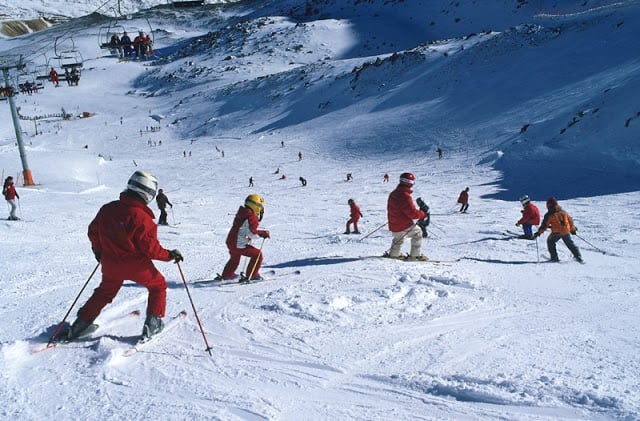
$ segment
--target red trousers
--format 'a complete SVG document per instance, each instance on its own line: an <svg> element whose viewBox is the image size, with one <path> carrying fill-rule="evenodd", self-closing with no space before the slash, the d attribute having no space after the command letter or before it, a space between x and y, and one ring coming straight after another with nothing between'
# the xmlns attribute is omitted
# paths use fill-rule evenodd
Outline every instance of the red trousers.
<svg viewBox="0 0 640 421"><path fill-rule="evenodd" d="M125 280L130 280L147 288L148 292L148 299L146 313L159 317L164 317L166 308L166 291L167 285L164 277L155 267L151 261L134 264L103 264L102 269L103 274L101 283L94 291L92 295L89 299L78 311L78 317L85 322L90 323L99 315L103 308L115 298Z"/></svg>
<svg viewBox="0 0 640 421"><path fill-rule="evenodd" d="M235 248L229 249L230 257L224 268L222 275L222 279L231 279L235 276L235 272L239 265L242 256L246 256L250 257L250 260L246 270L245 276L254 278L259 276L259 274L263 258L261 251L250 245L241 249Z"/></svg>

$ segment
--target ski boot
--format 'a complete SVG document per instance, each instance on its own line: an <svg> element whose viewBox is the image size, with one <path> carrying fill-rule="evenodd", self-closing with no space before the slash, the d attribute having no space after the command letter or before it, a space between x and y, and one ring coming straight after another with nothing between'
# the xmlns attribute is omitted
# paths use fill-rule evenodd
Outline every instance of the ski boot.
<svg viewBox="0 0 640 421"><path fill-rule="evenodd" d="M164 327L164 323L160 317L149 314L147 316L143 327L142 338L147 340L162 331Z"/></svg>

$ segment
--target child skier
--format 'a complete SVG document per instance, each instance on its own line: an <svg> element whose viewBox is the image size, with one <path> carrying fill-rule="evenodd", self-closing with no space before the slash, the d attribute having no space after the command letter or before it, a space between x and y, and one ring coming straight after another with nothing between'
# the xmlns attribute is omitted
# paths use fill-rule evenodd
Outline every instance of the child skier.
<svg viewBox="0 0 640 421"><path fill-rule="evenodd" d="M261 265L263 258L261 250L249 244L255 235L265 239L270 238L270 231L258 229L264 213L264 200L259 194L249 194L245 200L244 206L241 206L236 213L232 227L229 232L226 241L230 257L223 270L222 274L217 276L215 280L226 280L236 278L235 272L239 265L241 256L248 256L250 260L247 267L248 273L241 273L240 282L247 282L251 280L261 280L260 271Z"/></svg>
<svg viewBox="0 0 640 421"><path fill-rule="evenodd" d="M344 234L349 234L351 233L356 234L360 234L358 227L358 222L362 214L360 208L353 199L348 199L348 203L350 207L350 218L346 224L346 229ZM353 232L350 231L350 226L352 223L354 228Z"/></svg>

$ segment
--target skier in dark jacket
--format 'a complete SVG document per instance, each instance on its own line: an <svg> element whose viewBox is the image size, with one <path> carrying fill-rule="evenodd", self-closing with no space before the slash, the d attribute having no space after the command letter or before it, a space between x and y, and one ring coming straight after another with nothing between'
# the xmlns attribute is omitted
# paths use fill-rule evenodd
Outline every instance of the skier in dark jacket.
<svg viewBox="0 0 640 421"><path fill-rule="evenodd" d="M176 249L170 251L162 247L157 238L157 226L154 222L153 212L147 206L156 195L157 181L155 177L146 171L137 171L130 177L126 190L120 194L120 198L103 206L89 225L88 234L95 257L102 266L102 280L89 299L78 311L77 318L71 326L66 335L68 339L74 339L80 336L88 329L104 307L115 298L125 280L131 280L147 288L148 298L145 321L142 334L142 338L147 338L161 331L164 325L162 319L165 315L167 285L164 277L155 267L151 260L172 261L177 263L183 260L181 253Z"/></svg>
<svg viewBox="0 0 640 421"><path fill-rule="evenodd" d="M167 218L166 206L168 205L172 208L173 206L166 195L164 194L163 189L159 189L157 194L156 201L158 207L160 211L160 217L159 215L158 225L168 225Z"/></svg>

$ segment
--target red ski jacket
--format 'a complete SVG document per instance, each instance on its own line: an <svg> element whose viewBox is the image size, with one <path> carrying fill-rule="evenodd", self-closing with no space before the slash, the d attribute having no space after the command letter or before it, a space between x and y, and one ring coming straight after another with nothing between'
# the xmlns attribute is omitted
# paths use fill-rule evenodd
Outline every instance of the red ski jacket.
<svg viewBox="0 0 640 421"><path fill-rule="evenodd" d="M133 196L135 193L121 192L119 200L103 205L88 227L88 236L91 242L92 250L100 255L100 261L104 269L118 267L119 272L124 272L128 269L138 269L143 265L147 265L153 260L170 261L169 251L161 246L157 238L157 226L154 221L154 214L141 200Z"/></svg>
<svg viewBox="0 0 640 421"><path fill-rule="evenodd" d="M353 201L350 205L350 216L351 220L356 221L358 221L362 215L361 216L361 211L359 206L354 202Z"/></svg>
<svg viewBox="0 0 640 421"><path fill-rule="evenodd" d="M465 190L463 190L460 194L458 198L457 203L462 204L468 204L468 192Z"/></svg>
<svg viewBox="0 0 640 421"><path fill-rule="evenodd" d="M251 240L254 235L264 235L266 231L259 230L259 219L252 210L244 206L240 206L235 216L233 224L227 236L226 243L227 247L231 250L245 248L250 244Z"/></svg>
<svg viewBox="0 0 640 421"><path fill-rule="evenodd" d="M387 205L388 227L391 232L399 232L408 229L413 225L413 221L425 218L426 214L421 210L417 209L414 203L411 195L412 191L409 187L399 184L394 191L389 194Z"/></svg>
<svg viewBox="0 0 640 421"><path fill-rule="evenodd" d="M533 203L529 202L524 207L522 211L522 215L521 219L516 223L523 224L540 225L540 214L539 210Z"/></svg>
<svg viewBox="0 0 640 421"><path fill-rule="evenodd" d="M6 186L4 195L6 200L14 200L16 197L19 198L19 196L17 192L13 183L11 183Z"/></svg>

